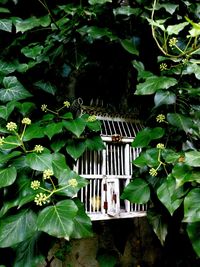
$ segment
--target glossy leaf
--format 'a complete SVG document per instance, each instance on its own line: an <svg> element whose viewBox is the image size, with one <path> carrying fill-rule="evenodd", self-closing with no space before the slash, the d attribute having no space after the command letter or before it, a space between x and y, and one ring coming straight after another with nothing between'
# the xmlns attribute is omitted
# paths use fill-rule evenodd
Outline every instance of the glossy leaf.
<svg viewBox="0 0 200 267"><path fill-rule="evenodd" d="M14 64L9 62L7 62L0 60L0 74L7 75L14 72L16 68Z"/></svg>
<svg viewBox="0 0 200 267"><path fill-rule="evenodd" d="M170 124L179 128L182 130L184 130L186 133L190 131L191 128L195 127L194 124L193 120L189 117L187 117L181 114L175 113L170 113L168 114L167 115L167 119Z"/></svg>
<svg viewBox="0 0 200 267"><path fill-rule="evenodd" d="M17 79L15 76L8 76L10 77L5 77L3 80L3 82L5 89L2 88L0 91L0 99L2 102L6 102L14 100L16 101L19 100L24 99L31 96L31 95L23 86Z"/></svg>
<svg viewBox="0 0 200 267"><path fill-rule="evenodd" d="M36 44L37 45L32 45L25 47L22 48L21 51L26 57L31 58L35 60L40 56L42 52L44 47L40 45Z"/></svg>
<svg viewBox="0 0 200 267"><path fill-rule="evenodd" d="M10 115L14 109L15 107L15 103L11 102L8 102L6 105L2 106L0 106L0 118L2 118L6 120L7 120Z"/></svg>
<svg viewBox="0 0 200 267"><path fill-rule="evenodd" d="M187 232L190 239L192 243L193 248L198 256L199 258L200 256L200 222L196 222L194 223L188 223L187 226Z"/></svg>
<svg viewBox="0 0 200 267"><path fill-rule="evenodd" d="M93 236L92 228L92 224L90 219L86 213L85 214L85 209L84 205L79 199L75 199L74 201L78 208L78 211L74 219L73 220L74 225L73 227L73 231L71 235L71 238L87 238Z"/></svg>
<svg viewBox="0 0 200 267"><path fill-rule="evenodd" d="M44 137L44 129L37 123L32 123L31 125L27 126L23 137L23 141L26 142L30 140Z"/></svg>
<svg viewBox="0 0 200 267"><path fill-rule="evenodd" d="M150 167L154 167L158 166L159 162L158 163L158 158L159 150L156 148L152 148L154 149L149 149L139 155L140 156L136 158L133 162L134 165L138 167L143 167L147 166Z"/></svg>
<svg viewBox="0 0 200 267"><path fill-rule="evenodd" d="M0 220L0 248L13 246L19 243L27 239L33 235L36 230L36 214L31 211L26 210L22 210L15 215L11 215Z"/></svg>
<svg viewBox="0 0 200 267"><path fill-rule="evenodd" d="M133 42L127 39L123 39L125 40L121 40L121 44L124 49L131 54L139 56L137 55L139 55L139 51L138 50L135 46Z"/></svg>
<svg viewBox="0 0 200 267"><path fill-rule="evenodd" d="M194 223L195 222L199 222L200 220L200 209L199 205L200 193L200 188L194 188L196 189L192 189L187 195L184 200L184 216L183 221L186 222Z"/></svg>
<svg viewBox="0 0 200 267"><path fill-rule="evenodd" d="M86 147L90 150L101 150L105 148L105 147L102 140L100 136L95 136L91 138L87 138L86 141Z"/></svg>
<svg viewBox="0 0 200 267"><path fill-rule="evenodd" d="M57 204L53 206L49 206L45 208L39 213L37 222L37 226L39 230L47 233L58 238L63 238L67 240L69 240L70 237L73 231L74 224L73 221L77 213L78 209L74 201L70 200L64 200L57 203Z"/></svg>
<svg viewBox="0 0 200 267"><path fill-rule="evenodd" d="M152 226L154 231L159 239L162 245L164 245L164 242L166 238L168 230L168 225L166 221L160 212L159 212L154 209L149 209L147 215L149 221Z"/></svg>
<svg viewBox="0 0 200 267"><path fill-rule="evenodd" d="M186 22L182 22L184 23L181 23L173 25L169 25L166 30L169 35L178 35L180 31L181 31L190 23Z"/></svg>
<svg viewBox="0 0 200 267"><path fill-rule="evenodd" d="M138 95L150 95L158 91L159 90L163 89L167 89L177 84L177 80L175 78L162 76L158 77L159 76L154 76L147 78L145 82L141 83L140 83L136 86L136 90L135 94Z"/></svg>
<svg viewBox="0 0 200 267"><path fill-rule="evenodd" d="M149 142L150 144L151 140L153 140L161 138L164 134L165 130L164 129L160 127L155 127L157 128L146 128L140 131L136 136L133 142L132 141L132 146L135 147L144 147L148 146Z"/></svg>
<svg viewBox="0 0 200 267"><path fill-rule="evenodd" d="M69 167L66 162L66 158L63 154L59 153L55 153L53 154L52 155L52 164L54 175L57 177L59 177L64 170L69 170Z"/></svg>
<svg viewBox="0 0 200 267"><path fill-rule="evenodd" d="M85 128L86 124L86 122L81 118L77 118L77 119L70 121L63 121L63 123L64 127L78 137L80 137L80 136L83 132Z"/></svg>
<svg viewBox="0 0 200 267"><path fill-rule="evenodd" d="M57 122L59 123L50 123L46 126L44 130L44 134L46 134L50 140L51 140L51 139L54 135L59 134L62 130L63 125L62 122Z"/></svg>
<svg viewBox="0 0 200 267"><path fill-rule="evenodd" d="M0 22L0 30L6 31L7 32L11 32L12 30L12 21L9 19L1 19Z"/></svg>
<svg viewBox="0 0 200 267"><path fill-rule="evenodd" d="M148 184L143 180L138 178L136 179L135 179L126 186L121 196L122 199L128 199L130 202L135 203L142 204L147 203L150 197L150 190Z"/></svg>
<svg viewBox="0 0 200 267"><path fill-rule="evenodd" d="M183 196L184 192L182 187L178 187L180 188L176 189L176 182L174 178L171 175L167 177L167 178L161 185L158 189L157 192L158 197L160 200L165 206L167 208L171 215L173 215L174 211L180 206L183 200L181 197Z"/></svg>
<svg viewBox="0 0 200 267"><path fill-rule="evenodd" d="M50 94L55 95L55 94L57 90L57 89L52 83L48 82L39 81L33 84L35 85L35 86L44 91Z"/></svg>
<svg viewBox="0 0 200 267"><path fill-rule="evenodd" d="M176 95L174 93L167 91L159 90L161 91L156 92L155 96L154 97L154 102L156 107L163 105L167 105L174 104L176 101Z"/></svg>
<svg viewBox="0 0 200 267"><path fill-rule="evenodd" d="M31 169L39 171L43 171L47 169L51 169L52 159L52 155L49 153L43 153L39 154L35 153L31 153L26 156L26 160L27 164Z"/></svg>
<svg viewBox="0 0 200 267"><path fill-rule="evenodd" d="M112 2L112 0L90 0L88 1L90 5L103 4L107 3L108 2Z"/></svg>
<svg viewBox="0 0 200 267"><path fill-rule="evenodd" d="M14 183L15 180L17 176L17 173L15 167L8 167L5 169L0 169L0 188L8 186Z"/></svg>
<svg viewBox="0 0 200 267"><path fill-rule="evenodd" d="M68 154L76 160L77 159L83 154L86 148L86 144L85 141L73 140L74 139L70 140L69 140L66 145L66 150Z"/></svg>
<svg viewBox="0 0 200 267"><path fill-rule="evenodd" d="M191 152L186 152L185 155L185 163L190 166L195 167L200 167L200 152L198 151L189 151Z"/></svg>

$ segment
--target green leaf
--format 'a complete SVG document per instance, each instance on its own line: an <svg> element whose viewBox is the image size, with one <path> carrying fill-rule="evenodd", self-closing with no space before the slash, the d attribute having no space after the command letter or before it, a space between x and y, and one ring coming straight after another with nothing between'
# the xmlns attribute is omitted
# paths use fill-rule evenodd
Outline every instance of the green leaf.
<svg viewBox="0 0 200 267"><path fill-rule="evenodd" d="M5 87L5 89L2 88L0 91L0 99L2 102L6 102L10 101L15 100L15 101L27 98L28 97L32 96L23 86L17 79L15 76L8 76L10 77L6 77L3 79L3 83Z"/></svg>
<svg viewBox="0 0 200 267"><path fill-rule="evenodd" d="M18 138L16 137L18 136L9 136L5 138L4 141L5 142L7 143L2 143L4 144L0 147L4 150L5 148L5 150L9 149L13 149L20 146L21 144Z"/></svg>
<svg viewBox="0 0 200 267"><path fill-rule="evenodd" d="M0 188L8 186L14 183L15 179L16 181L17 173L15 167L8 167L5 169L0 169Z"/></svg>
<svg viewBox="0 0 200 267"><path fill-rule="evenodd" d="M118 15L123 15L127 16L136 15L136 16L140 14L141 10L140 8L131 8L131 7L127 5L128 6L122 6L118 8L113 9L113 12L115 16Z"/></svg>
<svg viewBox="0 0 200 267"><path fill-rule="evenodd" d="M200 80L200 66L194 62L192 63L191 63L187 65L186 74L194 74L197 79Z"/></svg>
<svg viewBox="0 0 200 267"><path fill-rule="evenodd" d="M40 56L42 52L44 47L38 44L34 45L32 44L30 45L22 48L21 51L26 57L31 58L35 60L36 60L38 56Z"/></svg>
<svg viewBox="0 0 200 267"><path fill-rule="evenodd" d="M156 9L164 8L169 14L170 12L171 16L176 10L179 6L180 5L169 3L165 3L167 4L158 4L158 7L160 7Z"/></svg>
<svg viewBox="0 0 200 267"><path fill-rule="evenodd" d="M100 39L104 37L106 37L110 39L112 41L117 39L117 38L110 30L106 28L102 28L95 26L83 26L82 28L78 29L78 32L83 35L84 34L88 34L89 37L93 39Z"/></svg>
<svg viewBox="0 0 200 267"><path fill-rule="evenodd" d="M49 206L45 208L39 213L37 223L38 229L58 238L63 238L67 240L69 240L70 237L73 231L73 229L74 225L73 220L77 213L78 209L74 201L70 200L64 200L57 203L57 204L53 206Z"/></svg>
<svg viewBox="0 0 200 267"><path fill-rule="evenodd" d="M159 127L154 127L156 128L146 128L137 133L137 134L133 142L132 141L132 146L135 147L147 147L149 143L153 140L161 138L164 135L165 131L163 128Z"/></svg>
<svg viewBox="0 0 200 267"><path fill-rule="evenodd" d="M1 19L0 22L0 30L2 30L8 32L12 32L12 21L8 19Z"/></svg>
<svg viewBox="0 0 200 267"><path fill-rule="evenodd" d="M68 154L76 160L77 159L82 155L86 148L86 146L85 141L73 140L74 139L70 140L69 140L66 145L66 150Z"/></svg>
<svg viewBox="0 0 200 267"><path fill-rule="evenodd" d="M54 175L57 177L59 177L63 171L67 169L68 170L70 170L67 164L66 163L66 158L63 154L59 153L55 153L53 154L52 155L52 164Z"/></svg>
<svg viewBox="0 0 200 267"><path fill-rule="evenodd" d="M36 108L36 105L34 103L30 102L24 102L22 103L18 106L17 107L19 111L24 117L29 114Z"/></svg>
<svg viewBox="0 0 200 267"><path fill-rule="evenodd" d="M195 167L200 167L200 152L198 151L189 151L191 152L186 152L185 155L185 163L190 166Z"/></svg>
<svg viewBox="0 0 200 267"><path fill-rule="evenodd" d="M10 247L23 241L27 239L33 235L36 230L36 214L31 211L25 210L21 210L23 211L19 211L16 215L11 215L7 217L2 218L0 221L0 247Z"/></svg>
<svg viewBox="0 0 200 267"><path fill-rule="evenodd" d="M145 71L143 63L139 61L134 60L133 62L132 60L132 64L134 68L138 71L138 80L142 79L146 79L147 78L152 77L153 73L149 71Z"/></svg>
<svg viewBox="0 0 200 267"><path fill-rule="evenodd" d="M138 56L139 54L139 52L135 45L131 40L125 39L123 40L120 41L120 42L122 46L125 50L131 54L136 55Z"/></svg>
<svg viewBox="0 0 200 267"><path fill-rule="evenodd" d="M60 140L56 140L50 144L50 146L54 152L58 152L65 146L66 142L66 140L62 139L58 139Z"/></svg>
<svg viewBox="0 0 200 267"><path fill-rule="evenodd" d="M50 94L55 95L55 94L57 90L56 86L55 86L51 83L49 82L39 81L33 84L35 85L35 86Z"/></svg>
<svg viewBox="0 0 200 267"><path fill-rule="evenodd" d="M43 171L47 169L51 169L52 159L52 154L48 153L36 154L38 153L31 153L27 155L26 156L26 162L29 167L34 170Z"/></svg>
<svg viewBox="0 0 200 267"><path fill-rule="evenodd" d="M176 182L172 175L169 175L167 178L161 185L157 190L157 193L158 197L162 203L163 203L170 213L172 216L174 212L179 206L180 206L183 200L181 199L182 195L183 197L184 191L182 187L178 187L180 188L176 189Z"/></svg>
<svg viewBox="0 0 200 267"><path fill-rule="evenodd" d="M0 74L7 75L15 71L16 68L14 64L10 62L7 62L0 60Z"/></svg>
<svg viewBox="0 0 200 267"><path fill-rule="evenodd" d="M73 231L71 235L71 238L77 238L75 239L82 238L87 238L93 236L92 229L92 224L90 219L86 213L85 214L85 209L84 205L79 199L75 199L74 201L78 208L78 211L74 219L73 220L74 225L73 227Z"/></svg>
<svg viewBox="0 0 200 267"><path fill-rule="evenodd" d="M154 231L159 239L162 245L164 245L164 242L167 235L168 225L164 218L160 213L160 210L159 212L154 209L148 209L147 216L149 221L152 226Z"/></svg>
<svg viewBox="0 0 200 267"><path fill-rule="evenodd" d="M200 220L200 208L199 204L200 194L200 188L194 188L196 189L192 189L185 198L184 201L184 217L183 221L186 222L192 222L190 223L199 222Z"/></svg>
<svg viewBox="0 0 200 267"><path fill-rule="evenodd" d="M3 166L3 164L6 164L9 160L14 158L20 155L21 155L22 152L18 151L10 151L7 153L3 152L5 153L3 154L0 153L0 157L1 161L0 162L0 166Z"/></svg>
<svg viewBox="0 0 200 267"><path fill-rule="evenodd" d="M136 86L136 90L135 94L138 95L150 95L158 91L159 90L163 89L167 89L177 84L177 80L175 78L162 76L158 77L159 76L155 76L147 78L145 82L141 83L140 83Z"/></svg>
<svg viewBox="0 0 200 267"><path fill-rule="evenodd" d="M111 4L112 0L90 0L87 2L91 5L102 4L106 4L104 3L110 2Z"/></svg>
<svg viewBox="0 0 200 267"><path fill-rule="evenodd" d="M187 117L181 114L175 113L168 113L167 115L167 119L170 124L178 128L179 128L187 133L191 131L195 126L193 120L189 117Z"/></svg>
<svg viewBox="0 0 200 267"><path fill-rule="evenodd" d="M68 168L69 169L63 169L62 172L61 171L58 177L59 189L59 190L57 193L61 195L64 195L69 197L73 197L77 194L80 189L88 184L88 181L84 178L79 176L76 172L72 171ZM70 178L71 179L76 179L76 180L78 183L76 187L68 186Z"/></svg>
<svg viewBox="0 0 200 267"><path fill-rule="evenodd" d="M178 35L180 31L181 31L190 23L186 22L182 22L184 23L181 23L173 25L169 25L166 30L169 36L170 35Z"/></svg>
<svg viewBox="0 0 200 267"><path fill-rule="evenodd" d="M196 171L192 171L194 170L189 166L183 163L177 163L172 170L172 173L173 175L176 179L177 187L181 186L182 185L187 182L191 182L194 181L200 183L200 172Z"/></svg>
<svg viewBox="0 0 200 267"><path fill-rule="evenodd" d="M99 264L99 267L112 267L116 266L117 262L117 255L115 255L113 251L109 251L109 254L107 253L106 252L97 256L97 260Z"/></svg>
<svg viewBox="0 0 200 267"><path fill-rule="evenodd" d="M144 166L153 167L158 166L159 162L158 163L158 158L159 150L156 148L152 148L154 149L149 149L139 155L140 156L136 158L133 162L134 165L138 167L146 167Z"/></svg>
<svg viewBox="0 0 200 267"><path fill-rule="evenodd" d="M45 128L44 132L48 137L51 140L52 137L57 134L61 132L62 132L63 123L61 122L57 122L59 123L49 123Z"/></svg>
<svg viewBox="0 0 200 267"><path fill-rule="evenodd" d="M169 91L165 91L161 90L157 92L156 93L154 97L154 102L156 107L163 105L168 105L176 103L176 95L173 93Z"/></svg>
<svg viewBox="0 0 200 267"><path fill-rule="evenodd" d="M121 196L122 199L127 199L131 202L134 203L143 204L148 202L150 198L150 190L148 184L142 179L136 178L138 179L135 179L126 186Z"/></svg>
<svg viewBox="0 0 200 267"><path fill-rule="evenodd" d="M86 141L86 145L87 149L92 150L100 150L105 149L105 147L102 140L100 136L94 136L90 138L87 138Z"/></svg>
<svg viewBox="0 0 200 267"><path fill-rule="evenodd" d="M16 32L20 32L24 33L25 32L41 25L41 26L46 27L50 25L51 21L50 16L49 15L39 18L34 17L30 17L24 20L23 20L19 18L15 20Z"/></svg>
<svg viewBox="0 0 200 267"><path fill-rule="evenodd" d="M41 127L40 127L39 123L33 123L27 127L24 134L23 139L24 142L28 141L33 139L40 138L44 137L44 129Z"/></svg>
<svg viewBox="0 0 200 267"><path fill-rule="evenodd" d="M14 109L15 107L15 103L11 102L8 102L6 105L2 106L0 106L0 118L2 118L6 120L7 120L10 115Z"/></svg>
<svg viewBox="0 0 200 267"><path fill-rule="evenodd" d="M63 121L63 124L65 128L74 134L78 137L80 137L80 136L83 132L85 128L86 124L86 122L81 118L77 118L77 119L70 121Z"/></svg>
<svg viewBox="0 0 200 267"><path fill-rule="evenodd" d="M101 130L101 122L98 120L91 122L86 121L86 124L88 128L92 131L97 132Z"/></svg>
<svg viewBox="0 0 200 267"><path fill-rule="evenodd" d="M193 248L199 258L200 256L200 222L197 222L193 223L188 223L187 226L187 232L192 244Z"/></svg>

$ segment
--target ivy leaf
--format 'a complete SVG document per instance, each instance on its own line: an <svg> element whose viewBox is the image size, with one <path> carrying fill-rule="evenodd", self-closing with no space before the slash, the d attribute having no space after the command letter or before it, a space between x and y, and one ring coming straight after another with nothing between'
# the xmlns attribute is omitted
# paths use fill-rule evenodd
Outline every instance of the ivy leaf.
<svg viewBox="0 0 200 267"><path fill-rule="evenodd" d="M140 8L131 8L131 7L127 5L128 6L122 6L118 8L113 9L113 13L115 16L118 15L123 15L127 16L136 15L136 16L140 14L141 10Z"/></svg>
<svg viewBox="0 0 200 267"><path fill-rule="evenodd" d="M4 75L7 75L15 71L16 68L14 64L9 62L7 62L0 60L0 73Z"/></svg>
<svg viewBox="0 0 200 267"><path fill-rule="evenodd" d="M64 200L57 203L57 204L53 206L49 206L45 208L39 213L37 223L38 229L58 238L63 238L67 240L69 240L70 237L73 231L73 229L74 225L73 220L77 213L78 209L74 201L70 200Z"/></svg>
<svg viewBox="0 0 200 267"><path fill-rule="evenodd" d="M149 221L152 226L154 231L159 239L162 245L164 245L164 242L167 235L168 229L168 225L163 216L158 212L154 209L148 209L147 216Z"/></svg>
<svg viewBox="0 0 200 267"><path fill-rule="evenodd" d="M42 52L44 47L38 44L34 45L32 44L30 45L25 47L21 49L21 51L26 57L31 58L35 60L36 60L38 56L40 56Z"/></svg>
<svg viewBox="0 0 200 267"><path fill-rule="evenodd" d="M174 211L180 206L183 200L181 198L184 193L182 186L177 189L176 188L176 182L172 175L169 175L167 178L161 185L157 190L157 193L158 197L160 200L165 206L167 208L171 215L173 215Z"/></svg>
<svg viewBox="0 0 200 267"><path fill-rule="evenodd" d="M132 60L132 64L134 68L138 71L138 80L142 79L146 79L150 77L152 77L153 73L149 71L145 71L145 69L143 63L139 61L134 60L133 62Z"/></svg>
<svg viewBox="0 0 200 267"><path fill-rule="evenodd" d="M167 105L174 104L176 101L176 95L173 93L169 91L165 91L161 90L157 92L156 93L154 97L154 102L156 107L163 105Z"/></svg>
<svg viewBox="0 0 200 267"><path fill-rule="evenodd" d="M27 239L33 235L36 230L36 214L31 211L25 210L21 210L23 211L19 211L16 215L11 215L7 217L2 218L0 221L0 247L11 247Z"/></svg>
<svg viewBox="0 0 200 267"><path fill-rule="evenodd" d="M66 142L66 140L62 139L58 139L60 140L56 140L50 144L51 147L54 152L59 152L61 149L62 148L65 146Z"/></svg>
<svg viewBox="0 0 200 267"><path fill-rule="evenodd" d="M157 9L163 8L169 13L172 15L176 10L176 9L180 6L175 4L169 3L165 3L167 4L160 4L156 5L159 7Z"/></svg>
<svg viewBox="0 0 200 267"><path fill-rule="evenodd" d="M136 90L135 94L138 95L149 95L153 94L159 90L163 89L167 89L177 84L177 80L175 78L162 76L158 77L159 76L155 76L147 78L145 82L141 83L140 83L136 86Z"/></svg>
<svg viewBox="0 0 200 267"><path fill-rule="evenodd" d="M2 118L6 120L7 120L10 115L14 109L15 107L15 102L8 102L6 105L2 106L0 106L0 118Z"/></svg>
<svg viewBox="0 0 200 267"><path fill-rule="evenodd" d="M200 172L196 171L195 171L189 166L183 163L177 163L172 170L172 174L176 179L176 186L178 187L182 185L187 182L191 182L194 181L200 183Z"/></svg>
<svg viewBox="0 0 200 267"><path fill-rule="evenodd" d="M52 154L48 153L36 154L38 153L31 153L27 155L26 156L26 162L29 167L34 170L43 171L46 169L51 169L52 158Z"/></svg>
<svg viewBox="0 0 200 267"><path fill-rule="evenodd" d="M200 66L194 62L187 65L186 73L189 74L194 74L197 79L200 80Z"/></svg>
<svg viewBox="0 0 200 267"><path fill-rule="evenodd" d="M63 124L65 128L74 134L78 137L80 137L80 136L83 132L85 128L86 124L86 122L81 118L77 118L77 119L70 121L63 121Z"/></svg>
<svg viewBox="0 0 200 267"><path fill-rule="evenodd" d="M55 95L55 94L57 90L57 88L51 83L49 82L39 81L33 84L35 85L35 86L50 94Z"/></svg>
<svg viewBox="0 0 200 267"><path fill-rule="evenodd" d="M61 132L62 130L63 125L62 122L57 122L59 123L49 123L45 128L44 132L48 137L51 140L52 137L57 134Z"/></svg>
<svg viewBox="0 0 200 267"><path fill-rule="evenodd" d="M170 124L174 126L179 128L187 133L191 131L195 126L193 120L189 117L187 117L181 114L175 113L168 113L167 115L167 119Z"/></svg>
<svg viewBox="0 0 200 267"><path fill-rule="evenodd" d="M17 106L17 107L19 111L24 117L29 114L32 110L36 108L36 105L32 102L22 102L24 103L19 103L21 104Z"/></svg>
<svg viewBox="0 0 200 267"><path fill-rule="evenodd" d="M1 19L0 22L0 30L2 30L8 32L12 32L12 21L8 19Z"/></svg>
<svg viewBox="0 0 200 267"><path fill-rule="evenodd" d="M75 239L82 238L87 238L93 236L92 229L92 224L90 219L86 213L85 214L85 209L84 205L79 199L75 199L74 201L78 208L78 211L74 219L73 220L74 224L73 231L71 235L71 238L77 238Z"/></svg>
<svg viewBox="0 0 200 267"><path fill-rule="evenodd" d="M168 35L178 35L180 31L181 31L190 23L186 22L182 22L184 23L180 23L175 25L169 25L166 30L168 33Z"/></svg>
<svg viewBox="0 0 200 267"><path fill-rule="evenodd" d="M6 143L2 143L4 144L0 147L4 150L5 148L5 150L9 149L13 149L20 146L21 144L18 138L16 137L18 136L7 136L4 140L4 142L8 142Z"/></svg>
<svg viewBox="0 0 200 267"><path fill-rule="evenodd" d="M90 0L88 1L90 5L103 4L107 3L108 2L112 3L112 0Z"/></svg>
<svg viewBox="0 0 200 267"><path fill-rule="evenodd" d="M199 258L200 256L200 222L197 222L193 223L188 223L187 226L187 232L190 239L192 243L193 248L196 253L198 256Z"/></svg>
<svg viewBox="0 0 200 267"><path fill-rule="evenodd" d="M142 204L147 203L150 198L150 190L148 184L142 179L139 178L135 179L126 186L121 196L122 199L128 199L130 202L135 203Z"/></svg>
<svg viewBox="0 0 200 267"><path fill-rule="evenodd" d="M195 167L200 167L200 152L198 151L189 151L191 152L186 152L185 155L185 163L190 166Z"/></svg>
<svg viewBox="0 0 200 267"><path fill-rule="evenodd" d="M64 170L69 170L69 168L67 164L66 163L66 158L63 154L59 153L55 153L53 154L52 155L52 164L54 175L57 177L59 177L63 171Z"/></svg>
<svg viewBox="0 0 200 267"><path fill-rule="evenodd" d="M196 189L192 189L185 198L184 201L184 217L183 222L192 222L190 223L199 222L200 220L200 209L199 205L200 193L200 188L194 188Z"/></svg>
<svg viewBox="0 0 200 267"><path fill-rule="evenodd" d="M15 179L16 181L17 173L15 167L8 167L5 169L0 169L0 188L8 186L14 183Z"/></svg>
<svg viewBox="0 0 200 267"><path fill-rule="evenodd" d="M73 140L74 139L70 140L69 140L66 145L66 149L67 153L71 156L76 160L77 159L82 155L86 148L86 144L85 141Z"/></svg>
<svg viewBox="0 0 200 267"><path fill-rule="evenodd" d="M134 140L131 145L133 146L131 147L147 147L150 142L150 141L161 138L164 134L165 133L164 129L160 127L150 128L147 127L139 132L137 134Z"/></svg>
<svg viewBox="0 0 200 267"><path fill-rule="evenodd" d="M0 91L0 99L2 102L6 102L10 101L15 100L15 101L27 98L28 97L32 96L23 86L17 79L15 76L10 76L8 77L4 77L3 82L5 89L2 88Z"/></svg>
<svg viewBox="0 0 200 267"><path fill-rule="evenodd" d="M91 138L87 138L86 141L86 147L90 150L100 150L105 149L105 147L102 140L100 136L94 136Z"/></svg>
<svg viewBox="0 0 200 267"><path fill-rule="evenodd" d="M149 149L144 152L141 153L133 162L134 165L138 167L143 167L147 166L150 167L154 167L158 165L159 164L158 159L159 150L156 148L152 148L154 149Z"/></svg>
<svg viewBox="0 0 200 267"><path fill-rule="evenodd" d="M132 41L127 39L123 39L125 40L121 40L120 42L122 46L125 50L131 54L139 56L137 55L139 55L139 51L138 50Z"/></svg>
<svg viewBox="0 0 200 267"><path fill-rule="evenodd" d="M36 138L40 138L44 137L44 129L41 127L40 127L39 123L34 123L32 124L27 127L23 137L23 141L25 141L25 142Z"/></svg>

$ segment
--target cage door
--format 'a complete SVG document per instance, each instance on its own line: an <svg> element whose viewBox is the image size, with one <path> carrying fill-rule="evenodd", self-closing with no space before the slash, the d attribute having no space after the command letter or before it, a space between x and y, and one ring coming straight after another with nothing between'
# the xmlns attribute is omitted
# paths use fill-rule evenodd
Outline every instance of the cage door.
<svg viewBox="0 0 200 267"><path fill-rule="evenodd" d="M105 213L106 213L111 216L114 216L119 215L120 209L120 203L119 199L120 195L119 190L119 179L115 178L107 178L109 179L104 179L103 184L103 190L104 194L103 195L104 207Z"/></svg>

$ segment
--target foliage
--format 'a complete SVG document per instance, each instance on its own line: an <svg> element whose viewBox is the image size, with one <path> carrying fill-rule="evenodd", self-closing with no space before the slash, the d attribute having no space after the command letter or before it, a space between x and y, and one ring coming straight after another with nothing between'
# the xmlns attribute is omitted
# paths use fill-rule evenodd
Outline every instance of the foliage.
<svg viewBox="0 0 200 267"><path fill-rule="evenodd" d="M79 114L80 101L75 99L81 97L74 93L78 80L81 85L80 95L91 97L81 77L93 82L91 92L100 91L108 97L107 102L117 99L123 101L120 93L116 93L119 85L119 76L123 81L123 90L131 97L135 89L135 100L128 105L134 106L136 102L140 102L142 109L141 115L146 119L146 127L135 138L132 146L143 148L142 152L138 158L134 160L134 180L123 192L122 197L138 203L151 202L148 217L163 246L170 231L170 223L175 217L187 233L198 256L200 256L200 245L198 241L199 217L198 205L199 193L199 117L200 111L198 98L200 94L199 83L200 75L199 58L199 16L200 4L181 0L177 6L177 1L124 1L96 0L80 1L60 1L40 0L35 1L17 0L0 0L0 24L1 46L0 69L0 146L0 251L12 256L0 260L0 264L8 266L35 266L44 259L55 238L63 238L67 239L91 236L91 224L80 202L75 197L79 189L86 185L86 181L72 170L72 165L86 149L102 149L103 145L98 134L101 125L96 121L90 121L89 116ZM109 90L102 88L105 84L101 79L107 80L107 73L112 73L113 82L109 84ZM100 71L92 78L91 69ZM41 245L44 241L46 250ZM152 114L147 119L146 114ZM114 56L110 57L111 50Z"/></svg>

